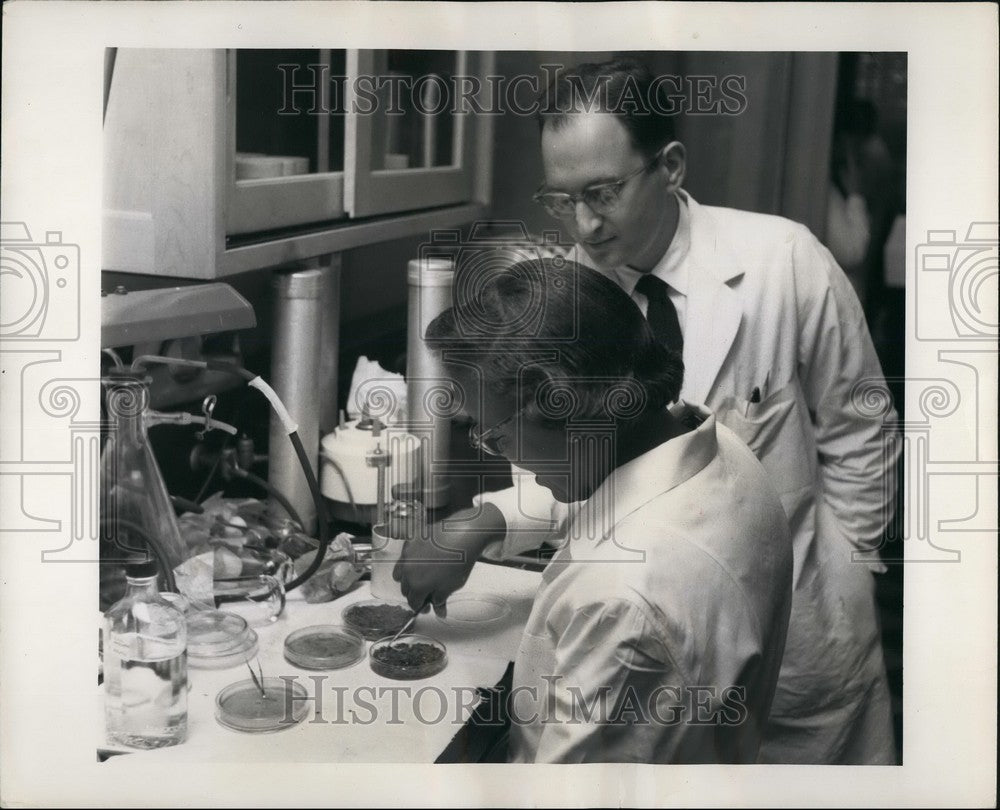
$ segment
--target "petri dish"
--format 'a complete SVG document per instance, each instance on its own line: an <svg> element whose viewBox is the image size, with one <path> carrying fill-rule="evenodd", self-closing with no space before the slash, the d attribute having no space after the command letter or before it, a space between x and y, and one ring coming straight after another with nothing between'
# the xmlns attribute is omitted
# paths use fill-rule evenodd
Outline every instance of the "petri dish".
<svg viewBox="0 0 1000 810"><path fill-rule="evenodd" d="M253 630L249 630L245 640L237 647L205 655L188 651L187 661L189 667L199 669L224 669L240 665L254 657L258 651L258 636Z"/></svg>
<svg viewBox="0 0 1000 810"><path fill-rule="evenodd" d="M365 645L362 636L349 628L339 625L316 625L303 628L290 634L284 642L284 657L289 663L305 669L320 670L340 669L353 665L365 657Z"/></svg>
<svg viewBox="0 0 1000 810"><path fill-rule="evenodd" d="M450 596L447 602L447 615L441 619L444 623L456 627L471 629L488 626L502 621L510 615L511 610L509 604L500 597L484 593L469 593Z"/></svg>
<svg viewBox="0 0 1000 810"><path fill-rule="evenodd" d="M187 615L187 646L189 655L211 656L236 650L244 646L251 632L245 619L234 614L217 610L204 610Z"/></svg>
<svg viewBox="0 0 1000 810"><path fill-rule="evenodd" d="M370 642L398 633L414 615L407 605L379 600L363 600L345 607L340 615L346 626L360 634Z"/></svg>
<svg viewBox="0 0 1000 810"><path fill-rule="evenodd" d="M373 672L384 677L397 680L412 680L430 677L443 671L447 664L446 646L436 639L420 634L401 635L397 640L388 637L372 643L368 662Z"/></svg>
<svg viewBox="0 0 1000 810"><path fill-rule="evenodd" d="M220 691L216 697L216 719L222 725L233 730L249 733L269 733L284 730L301 722L307 714L309 701L305 687L294 681L268 677L262 680L260 688L253 680L244 680L231 684Z"/></svg>

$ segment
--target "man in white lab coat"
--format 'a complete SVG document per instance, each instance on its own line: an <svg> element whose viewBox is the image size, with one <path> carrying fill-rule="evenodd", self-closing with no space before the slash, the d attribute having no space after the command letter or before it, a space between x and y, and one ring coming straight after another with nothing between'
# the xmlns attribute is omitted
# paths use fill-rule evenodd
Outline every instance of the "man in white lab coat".
<svg viewBox="0 0 1000 810"><path fill-rule="evenodd" d="M890 705L875 602L872 555L853 555L875 546L891 516L898 443L891 440L896 420L857 296L830 254L805 227L782 218L701 205L684 192L685 150L673 137L670 117L633 113L620 103L624 86L648 92L648 74L630 62L578 68L579 87L590 93L610 76L595 108L563 89L541 115L545 184L535 197L563 221L577 241L570 257L602 271L634 297L659 335L684 353L683 400L703 403L750 446L770 474L790 522L794 550L793 601L785 655L760 758L767 763L890 764L895 761ZM468 554L464 566L400 566L414 599L441 603L463 583L480 548L501 539L505 555L561 537L566 514L533 479L515 469L515 487L487 495L465 514L469 531L439 541Z"/></svg>

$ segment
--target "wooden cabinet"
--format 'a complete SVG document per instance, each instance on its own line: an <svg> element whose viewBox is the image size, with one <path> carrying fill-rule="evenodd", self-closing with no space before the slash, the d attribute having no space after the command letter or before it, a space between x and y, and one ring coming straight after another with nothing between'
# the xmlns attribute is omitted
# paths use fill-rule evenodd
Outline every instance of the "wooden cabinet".
<svg viewBox="0 0 1000 810"><path fill-rule="evenodd" d="M291 262L471 221L483 214L489 198L491 116L473 114L455 95L454 88L484 87L492 54L448 51L118 49L115 57L104 122L104 270L205 279Z"/></svg>

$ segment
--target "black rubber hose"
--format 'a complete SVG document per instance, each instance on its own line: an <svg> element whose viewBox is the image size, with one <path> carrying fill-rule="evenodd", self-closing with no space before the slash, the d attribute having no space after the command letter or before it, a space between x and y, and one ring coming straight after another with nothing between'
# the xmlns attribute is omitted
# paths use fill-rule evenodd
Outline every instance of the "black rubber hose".
<svg viewBox="0 0 1000 810"><path fill-rule="evenodd" d="M297 511L285 495L278 489L264 479L238 467L233 466L232 469L232 474L238 477L243 478L263 489L276 500L288 513L292 520L296 522L302 531L305 525Z"/></svg>
<svg viewBox="0 0 1000 810"><path fill-rule="evenodd" d="M319 546L312 562L303 574L293 580L285 586L286 592L294 589L310 578L320 568L330 541L328 520L325 506L319 484L312 469L312 465L296 430L287 435L292 443L311 492L317 512ZM206 361L208 368L234 374L249 382L256 380L256 375L237 365L223 361Z"/></svg>
<svg viewBox="0 0 1000 810"><path fill-rule="evenodd" d="M182 513L187 512L191 512L197 514L203 514L205 510L201 505L194 501L189 500L179 496L169 495L169 499L176 510Z"/></svg>
<svg viewBox="0 0 1000 810"><path fill-rule="evenodd" d="M314 500L317 511L317 519L319 530L319 546L312 562L306 570L298 577L286 585L286 592L296 588L311 577L320 567L331 539L329 534L330 530L325 505L319 485L310 462L297 431L288 434L298 457Z"/></svg>
<svg viewBox="0 0 1000 810"><path fill-rule="evenodd" d="M322 494L307 454L296 430L287 435L292 443L313 497L317 512L319 541L319 546L313 561L304 573L285 586L286 592L299 586L315 573L321 565L330 541L328 520ZM255 381L257 375L235 364L223 361L206 360L205 368L225 372L235 375L248 382Z"/></svg>

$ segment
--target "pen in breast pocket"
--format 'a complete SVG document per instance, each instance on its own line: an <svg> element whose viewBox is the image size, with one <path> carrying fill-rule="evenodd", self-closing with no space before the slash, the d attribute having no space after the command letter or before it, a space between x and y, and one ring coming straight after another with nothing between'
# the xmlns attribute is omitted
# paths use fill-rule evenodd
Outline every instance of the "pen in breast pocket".
<svg viewBox="0 0 1000 810"><path fill-rule="evenodd" d="M747 417L749 412L750 405L759 403L761 399L761 393L760 388L755 386L752 391L746 406L744 416Z"/></svg>

